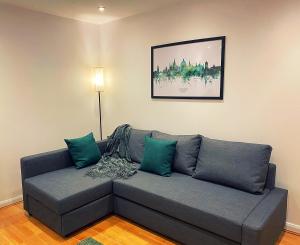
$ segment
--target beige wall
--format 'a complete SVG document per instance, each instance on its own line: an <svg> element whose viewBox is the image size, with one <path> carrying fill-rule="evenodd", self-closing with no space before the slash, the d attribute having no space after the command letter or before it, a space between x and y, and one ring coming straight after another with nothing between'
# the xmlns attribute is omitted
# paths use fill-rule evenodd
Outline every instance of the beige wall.
<svg viewBox="0 0 300 245"><path fill-rule="evenodd" d="M54 149L64 146L63 138L79 136L93 130L98 137L98 116L96 95L89 81L90 67L99 64L106 67L107 86L103 96L105 134L109 135L117 125L127 122L137 128L156 129L171 133L198 133L215 138L272 144L274 149L272 159L278 166L277 185L289 189L288 221L300 225L300 158L298 154L300 131L300 77L299 68L300 46L300 2L296 0L281 1L275 0L244 0L204 0L202 1L185 1L181 4L108 24L102 25L100 29L96 26L0 4L0 180L0 203L21 194L19 159L21 156ZM225 101L151 100L150 95L150 46L158 44L221 35L227 35L225 70Z"/></svg>
<svg viewBox="0 0 300 245"><path fill-rule="evenodd" d="M64 137L76 137L94 130L98 138L98 124L97 97L89 80L90 72L90 67L98 64L99 32L99 27L49 15L21 9L0 4L0 139L0 204L6 200L21 195L20 173L19 160L22 156L64 147Z"/></svg>
<svg viewBox="0 0 300 245"><path fill-rule="evenodd" d="M191 134L198 133L214 138L271 144L273 148L272 161L278 165L277 185L289 189L288 221L300 225L300 159L299 155L300 121L300 19L300 1L236 0L204 0L202 1L187 1L172 7L110 23L101 26L101 64L105 67L108 86L104 94L104 121L105 133L109 134L119 124L127 122L137 128L156 129L171 133ZM223 101L153 100L150 96L150 46L177 41L209 37L227 35L225 70L225 96Z"/></svg>

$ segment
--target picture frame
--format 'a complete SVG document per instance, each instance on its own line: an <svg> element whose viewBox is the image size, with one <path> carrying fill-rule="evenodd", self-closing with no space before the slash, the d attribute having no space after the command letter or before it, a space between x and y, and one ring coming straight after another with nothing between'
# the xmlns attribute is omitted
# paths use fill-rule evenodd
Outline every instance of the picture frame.
<svg viewBox="0 0 300 245"><path fill-rule="evenodd" d="M177 42L154 46L151 47L151 98L156 99L200 99L223 100L224 90L224 78L225 44L225 36L215 37Z"/></svg>

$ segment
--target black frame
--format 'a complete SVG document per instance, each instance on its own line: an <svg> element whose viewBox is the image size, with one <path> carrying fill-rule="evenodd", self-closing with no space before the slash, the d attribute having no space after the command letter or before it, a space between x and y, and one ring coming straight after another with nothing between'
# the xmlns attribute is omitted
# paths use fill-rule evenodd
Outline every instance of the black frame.
<svg viewBox="0 0 300 245"><path fill-rule="evenodd" d="M151 46L151 98L158 99L197 99L218 100L223 100L224 90L224 75L225 47L225 36L218 36L220 37L215 37L200 39L191 40L178 42L159 45L155 46ZM154 58L154 49L162 48L170 46L184 45L193 43L202 42L214 41L216 40L220 40L222 41L221 54L221 66L220 87L220 96L218 97L192 96L193 97L185 96L155 96L153 93L153 74L154 68L153 70Z"/></svg>

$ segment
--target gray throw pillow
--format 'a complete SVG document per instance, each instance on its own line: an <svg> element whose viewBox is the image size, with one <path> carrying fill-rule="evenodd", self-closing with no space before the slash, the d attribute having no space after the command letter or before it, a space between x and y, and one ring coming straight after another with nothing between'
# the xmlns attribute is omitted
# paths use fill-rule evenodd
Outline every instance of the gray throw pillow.
<svg viewBox="0 0 300 245"><path fill-rule="evenodd" d="M151 137L151 135L152 131L146 130L131 129L131 134L129 140L129 151L132 161L140 163L143 159L144 151L144 146L145 138L146 136Z"/></svg>
<svg viewBox="0 0 300 245"><path fill-rule="evenodd" d="M177 172L183 173L188 175L192 175L194 171L197 161L198 154L201 141L201 136L199 135L171 135L156 131L152 131L152 137L157 139L161 139L172 140L177 141L176 150L173 166L173 170Z"/></svg>
<svg viewBox="0 0 300 245"><path fill-rule="evenodd" d="M252 193L262 193L264 189L272 147L268 145L234 142L210 139L203 136L202 140L195 172L192 177L199 179L210 181L233 187L239 189Z"/></svg>

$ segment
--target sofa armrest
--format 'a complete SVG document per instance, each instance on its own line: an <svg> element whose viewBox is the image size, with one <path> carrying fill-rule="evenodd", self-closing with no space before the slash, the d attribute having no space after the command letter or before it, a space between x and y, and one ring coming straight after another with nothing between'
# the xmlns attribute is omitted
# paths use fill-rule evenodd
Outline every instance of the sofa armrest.
<svg viewBox="0 0 300 245"><path fill-rule="evenodd" d="M266 181L265 188L271 190L275 188L275 184L276 172L276 165L272 163L269 163L267 176Z"/></svg>
<svg viewBox="0 0 300 245"><path fill-rule="evenodd" d="M73 165L73 163L67 148L63 149L34 155L21 158L21 169L22 179L30 178L31 177L45 173L65 168ZM102 154L104 153L106 146L107 140L97 142L97 143Z"/></svg>
<svg viewBox="0 0 300 245"><path fill-rule="evenodd" d="M246 219L243 224L242 231L242 245L273 245L277 240L280 234L283 230L285 225L286 220L287 200L287 190L282 189L278 188L274 188L251 213Z"/></svg>
<svg viewBox="0 0 300 245"><path fill-rule="evenodd" d="M53 151L29 156L21 158L21 170L22 180L42 174L71 166L73 165L71 158L67 149L61 149L59 150Z"/></svg>

